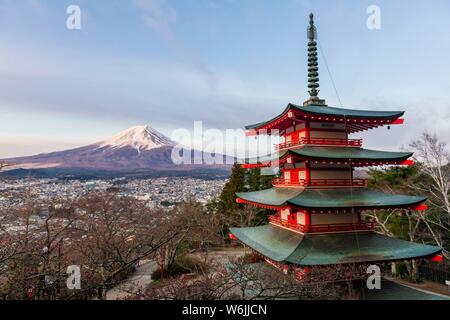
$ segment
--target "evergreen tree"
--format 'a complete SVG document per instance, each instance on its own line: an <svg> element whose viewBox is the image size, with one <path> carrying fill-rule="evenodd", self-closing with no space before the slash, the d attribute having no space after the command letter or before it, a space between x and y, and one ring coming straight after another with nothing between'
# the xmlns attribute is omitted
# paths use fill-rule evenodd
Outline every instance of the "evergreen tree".
<svg viewBox="0 0 450 320"><path fill-rule="evenodd" d="M249 191L257 191L267 189L272 187L272 180L273 176L271 175L263 175L260 168L254 168L256 169L252 169L248 170L248 183Z"/></svg>
<svg viewBox="0 0 450 320"><path fill-rule="evenodd" d="M229 180L225 185L220 195L218 205L218 209L222 212L224 212L240 208L241 206L236 203L236 197L235 193L240 192L247 191L245 177L245 169L243 169L239 163L235 163L232 168L231 174Z"/></svg>
<svg viewBox="0 0 450 320"><path fill-rule="evenodd" d="M248 173L248 186L250 191L256 191L260 190L261 186L261 170L260 168L256 168L254 169L250 169Z"/></svg>
<svg viewBox="0 0 450 320"><path fill-rule="evenodd" d="M260 182L260 190L268 189L273 187L272 181L275 176L274 174L272 175L261 175Z"/></svg>
<svg viewBox="0 0 450 320"><path fill-rule="evenodd" d="M272 176L261 175L261 168L249 169L243 169L240 164L234 164L229 180L225 185L219 198L216 203L211 203L210 206L215 208L215 212L222 216L223 226L223 233L227 235L229 226L240 226L259 225L268 221L268 215L273 213L272 211L251 206L236 203L236 192L247 192L264 190L272 187Z"/></svg>

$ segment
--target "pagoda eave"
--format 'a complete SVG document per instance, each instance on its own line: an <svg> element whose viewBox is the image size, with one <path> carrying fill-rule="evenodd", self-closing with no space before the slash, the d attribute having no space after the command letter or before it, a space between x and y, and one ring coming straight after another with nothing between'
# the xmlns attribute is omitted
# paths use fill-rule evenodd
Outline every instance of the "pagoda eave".
<svg viewBox="0 0 450 320"><path fill-rule="evenodd" d="M245 163L240 166L244 169L251 169L262 168L266 168L271 167L272 164L270 160L269 162L259 163Z"/></svg>
<svg viewBox="0 0 450 320"><path fill-rule="evenodd" d="M357 207L353 206L333 208L327 207L309 207L301 206L290 204L289 207L292 210L308 211L308 212L320 214L323 213L337 213L358 211L362 211L373 210L371 211L381 210L404 209L418 211L426 211L429 207L422 203L427 200L422 201L414 204L402 205L397 205L375 206L359 206Z"/></svg>
<svg viewBox="0 0 450 320"><path fill-rule="evenodd" d="M250 201L243 199L238 197L237 199L236 197L236 203L241 204L246 204L261 208L263 208L273 210L281 210L290 208L290 206L286 204L287 205L272 205L261 203Z"/></svg>
<svg viewBox="0 0 450 320"><path fill-rule="evenodd" d="M309 121L315 121L346 124L348 128L348 133L353 133L367 130L386 125L404 124L404 119L400 117L404 115L404 111L396 111L392 112L380 111L357 110L314 105L306 106L301 106L289 104L281 114L271 120L252 125L246 126L247 134L249 136L263 134L282 134L284 130L294 124Z"/></svg>
<svg viewBox="0 0 450 320"><path fill-rule="evenodd" d="M352 206L346 207L310 207L295 205L290 203L286 203L281 205L273 205L251 201L246 200L241 198L236 198L236 203L243 204L252 205L252 206L276 211L288 209L292 211L306 211L317 214L342 213L347 213L357 211L378 210L401 209L413 210L418 211L424 211L429 208L423 204L424 200L420 202L414 204L408 205L399 205L377 206L360 206L356 207Z"/></svg>
<svg viewBox="0 0 450 320"><path fill-rule="evenodd" d="M291 162L294 163L298 161L308 161L312 163L328 163L332 162L335 164L349 164L361 166L376 164L401 164L414 154L411 152L391 152L349 147L340 147L304 146L306 147L285 151L280 157L280 162L289 156L293 158Z"/></svg>
<svg viewBox="0 0 450 320"><path fill-rule="evenodd" d="M291 188L273 188L254 192L247 192L237 193L236 203L248 204L273 210L280 210L288 208L295 210L307 210L316 213L349 212L356 210L382 210L400 208L422 211L426 210L426 206L422 204L428 199L425 197L390 194L361 188L331 189L313 189L301 188L297 189Z"/></svg>
<svg viewBox="0 0 450 320"><path fill-rule="evenodd" d="M420 244L393 238L373 232L349 233L340 233L325 235L303 235L270 225L246 228L229 228L232 235L242 243L275 262L305 267L318 266L331 266L339 264L374 263L408 260L420 258L431 258L442 252L442 248L435 246Z"/></svg>
<svg viewBox="0 0 450 320"><path fill-rule="evenodd" d="M350 147L334 147L312 146L304 146L287 150L257 158L245 159L242 168L274 167L280 164L290 163L294 164L303 161L311 163L320 164L349 165L356 167L381 166L384 165L405 165L409 166L414 163L410 158L414 154L410 152L393 152L373 150Z"/></svg>

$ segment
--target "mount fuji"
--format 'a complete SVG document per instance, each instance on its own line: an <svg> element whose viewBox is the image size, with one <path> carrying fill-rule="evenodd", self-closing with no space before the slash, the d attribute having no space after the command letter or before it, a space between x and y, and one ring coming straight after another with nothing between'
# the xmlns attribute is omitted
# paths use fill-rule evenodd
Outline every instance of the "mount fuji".
<svg viewBox="0 0 450 320"><path fill-rule="evenodd" d="M20 177L25 175L40 176L106 176L129 175L149 176L174 175L186 175L193 176L224 175L229 174L230 165L185 165L175 165L171 159L172 150L176 143L156 130L147 125L132 127L105 140L89 145L73 149L31 156L6 159L0 160L9 164L8 169L3 175Z"/></svg>
<svg viewBox="0 0 450 320"><path fill-rule="evenodd" d="M171 147L176 146L174 142L162 134L147 125L142 126L135 126L128 129L104 141L97 143L98 148L115 149L127 148L129 147L133 148L140 154L141 150L150 150L159 148L164 147Z"/></svg>

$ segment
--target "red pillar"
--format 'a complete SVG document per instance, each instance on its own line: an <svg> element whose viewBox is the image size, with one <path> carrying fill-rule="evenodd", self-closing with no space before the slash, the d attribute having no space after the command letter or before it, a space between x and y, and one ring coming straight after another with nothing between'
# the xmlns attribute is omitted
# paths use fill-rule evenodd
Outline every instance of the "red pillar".
<svg viewBox="0 0 450 320"><path fill-rule="evenodd" d="M306 231L308 231L308 233L311 229L311 213L309 211L305 211L305 223Z"/></svg>
<svg viewBox="0 0 450 320"><path fill-rule="evenodd" d="M305 175L306 185L310 186L310 163L309 161L305 161Z"/></svg>
<svg viewBox="0 0 450 320"><path fill-rule="evenodd" d="M305 161L305 179L307 183L308 187L310 184L310 163L309 161ZM305 124L305 137L308 141L310 138L310 125L309 121L306 121Z"/></svg>
<svg viewBox="0 0 450 320"><path fill-rule="evenodd" d="M310 138L310 125L309 121L306 121L305 124L305 138L308 139Z"/></svg>

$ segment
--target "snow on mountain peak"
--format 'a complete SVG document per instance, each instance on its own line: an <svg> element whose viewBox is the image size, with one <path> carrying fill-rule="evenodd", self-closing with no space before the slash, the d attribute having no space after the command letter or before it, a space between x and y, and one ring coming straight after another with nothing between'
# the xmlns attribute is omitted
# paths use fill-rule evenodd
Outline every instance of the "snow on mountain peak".
<svg viewBox="0 0 450 320"><path fill-rule="evenodd" d="M98 143L99 148L115 148L132 147L139 151L144 150L149 150L165 146L173 146L176 144L167 137L147 125L141 125L132 127L102 142Z"/></svg>

